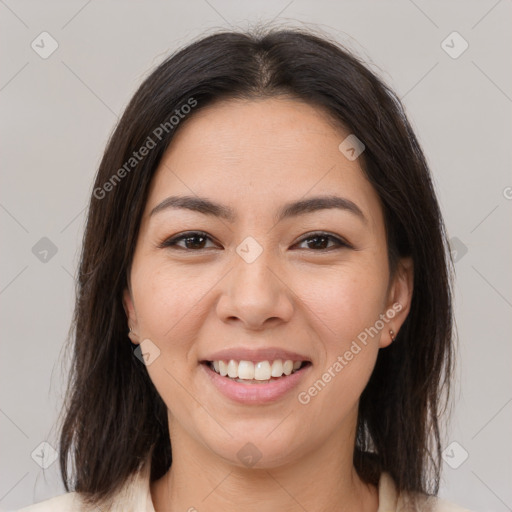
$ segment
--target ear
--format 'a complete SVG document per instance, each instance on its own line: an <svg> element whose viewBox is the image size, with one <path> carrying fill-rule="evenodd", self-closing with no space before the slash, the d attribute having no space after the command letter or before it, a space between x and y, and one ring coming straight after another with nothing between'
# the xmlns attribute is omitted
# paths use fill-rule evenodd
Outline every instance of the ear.
<svg viewBox="0 0 512 512"><path fill-rule="evenodd" d="M396 337L410 310L414 283L414 271L412 257L403 258L399 261L395 275L389 287L387 303L385 314L389 320L380 338L379 347L382 348L389 346ZM393 331L393 336L389 331Z"/></svg>
<svg viewBox="0 0 512 512"><path fill-rule="evenodd" d="M128 336L133 344L139 344L140 342L138 335L138 328L137 317L130 290L126 287L123 292L123 300L122 298L123 305L127 318L128 331ZM131 331L128 330L131 329Z"/></svg>

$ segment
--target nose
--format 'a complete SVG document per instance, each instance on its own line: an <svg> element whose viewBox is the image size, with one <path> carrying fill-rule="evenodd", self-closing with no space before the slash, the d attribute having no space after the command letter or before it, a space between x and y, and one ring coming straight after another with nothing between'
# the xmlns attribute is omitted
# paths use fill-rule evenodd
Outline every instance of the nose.
<svg viewBox="0 0 512 512"><path fill-rule="evenodd" d="M283 278L283 271L279 272L275 259L269 256L270 251L264 251L253 261L245 259L237 254L234 258L234 266L223 281L221 296L217 303L217 313L220 319L225 322L240 322L247 330L261 330L267 328L271 325L289 321L294 311L293 300L294 294Z"/></svg>

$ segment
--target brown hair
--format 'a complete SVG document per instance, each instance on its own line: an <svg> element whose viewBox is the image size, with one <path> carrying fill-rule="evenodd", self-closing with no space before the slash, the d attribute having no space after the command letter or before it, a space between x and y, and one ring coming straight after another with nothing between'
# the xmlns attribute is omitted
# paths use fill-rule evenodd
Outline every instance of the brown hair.
<svg viewBox="0 0 512 512"><path fill-rule="evenodd" d="M452 263L443 222L426 160L397 96L353 54L335 42L304 30L291 29L247 32L222 32L200 39L166 59L144 81L131 100L108 143L97 174L91 198L80 263L75 311L73 319L74 350L60 439L60 459L63 481L95 505L111 497L150 458L152 481L161 477L169 469L172 459L167 420L167 410L127 336L127 320L122 302L150 182L176 130L170 118L186 111L182 106L197 102L179 126L200 109L221 98L257 98L288 94L325 110L363 141L365 149L358 162L381 199L385 219L390 267L394 273L399 257L411 256L414 264L414 288L410 311L394 343L379 352L374 372L360 399L354 464L362 479L376 485L381 471L389 471L399 490L438 494L440 471L440 433L438 416L443 396L447 399L452 365ZM148 143L148 136L156 144L142 159L133 162L133 153Z"/></svg>

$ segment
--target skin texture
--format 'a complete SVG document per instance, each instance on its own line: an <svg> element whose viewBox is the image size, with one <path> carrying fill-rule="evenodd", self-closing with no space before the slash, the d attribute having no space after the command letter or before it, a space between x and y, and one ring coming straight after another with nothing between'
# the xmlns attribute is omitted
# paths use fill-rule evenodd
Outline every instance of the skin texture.
<svg viewBox="0 0 512 512"><path fill-rule="evenodd" d="M346 511L377 511L378 505L377 489L361 482L352 464L359 398L374 368L378 351L391 344L390 328L396 336L409 310L413 281L412 261L404 258L394 279L390 280L384 219L378 195L364 176L357 159L351 162L337 147L348 136L318 108L290 98L221 101L194 114L180 128L154 176L141 225L130 275L130 289L125 290L123 301L135 344L149 338L161 353L146 369L167 406L174 463L168 473L150 487L155 510L216 510ZM313 363L297 388L276 401L262 405L239 404L227 399L210 383L199 363L208 352L241 346L251 348L278 347L304 354ZM374 323L397 303L402 308L367 344L308 404L300 404L296 395L312 386L349 348L360 333ZM286 202L332 193L357 203L367 219L366 223L348 211L328 208L275 223L274 214ZM170 195L198 195L234 208L238 219L233 223L193 211L167 209L151 217L148 212ZM255 238L264 251L249 265L235 250L247 236ZM204 231L210 239L178 242L179 247L157 247L162 241L187 231ZM253 468L245 467L236 454L248 441L256 446L262 457ZM328 239L316 245L309 235L321 230L349 242L351 249Z"/></svg>

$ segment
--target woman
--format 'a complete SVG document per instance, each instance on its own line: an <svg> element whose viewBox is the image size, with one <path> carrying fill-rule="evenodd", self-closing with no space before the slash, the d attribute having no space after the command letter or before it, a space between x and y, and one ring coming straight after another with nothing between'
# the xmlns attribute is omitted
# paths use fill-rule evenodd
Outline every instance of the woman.
<svg viewBox="0 0 512 512"><path fill-rule="evenodd" d="M23 510L77 510L82 500L89 510L177 511L286 510L328 511L463 510L438 499L441 443L438 416L448 395L452 363L452 269L443 221L426 161L397 96L358 60L338 44L303 30L283 30L247 33L223 32L201 39L167 59L143 83L128 106L108 144L94 185L81 259L75 318L74 362L62 424L60 461L67 494Z"/></svg>

